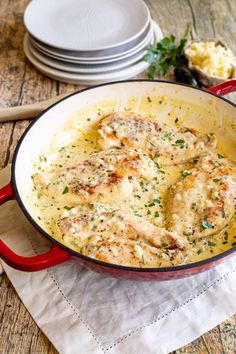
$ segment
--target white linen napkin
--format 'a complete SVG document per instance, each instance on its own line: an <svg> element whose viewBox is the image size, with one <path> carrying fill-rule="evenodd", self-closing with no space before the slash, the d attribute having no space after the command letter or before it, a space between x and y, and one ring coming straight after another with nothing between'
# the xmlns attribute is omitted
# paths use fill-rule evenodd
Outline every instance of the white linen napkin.
<svg viewBox="0 0 236 354"><path fill-rule="evenodd" d="M236 303L234 297L236 290L236 257L233 257L217 267L199 275L179 280L162 282L140 282L117 279L93 272L84 268L73 261L68 262L50 269L34 273L28 273L15 270L3 263L3 267L21 299L38 325L61 354L103 354L154 353L163 354L177 349L192 341L234 314L236 310ZM13 250L19 254L27 256L44 251L49 247L48 241L36 231L24 216L15 201L10 201L0 207L0 231L1 237ZM0 187L9 181L9 167L0 172Z"/></svg>

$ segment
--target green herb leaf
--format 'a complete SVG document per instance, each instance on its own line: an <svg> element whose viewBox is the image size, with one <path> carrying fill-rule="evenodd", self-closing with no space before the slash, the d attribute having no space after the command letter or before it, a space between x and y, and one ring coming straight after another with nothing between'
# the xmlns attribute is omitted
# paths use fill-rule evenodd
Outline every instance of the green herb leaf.
<svg viewBox="0 0 236 354"><path fill-rule="evenodd" d="M68 210L68 211L72 209L74 207L64 206L64 209Z"/></svg>
<svg viewBox="0 0 236 354"><path fill-rule="evenodd" d="M208 246L212 246L212 247L216 245L214 242L208 241L207 240Z"/></svg>
<svg viewBox="0 0 236 354"><path fill-rule="evenodd" d="M168 244L164 243L162 243L161 246L163 248L168 248Z"/></svg>
<svg viewBox="0 0 236 354"><path fill-rule="evenodd" d="M156 74L164 76L168 70L171 66L178 67L184 66L187 64L187 60L183 54L183 50L188 40L191 29L191 24L189 24L184 36L177 45L175 36L171 35L168 37L163 38L163 39L154 45L149 45L147 48L147 52L144 58L150 65L148 73L148 77L153 80Z"/></svg>
<svg viewBox="0 0 236 354"><path fill-rule="evenodd" d="M183 148L185 145L185 141L183 139L179 139L175 141L175 145L180 146L178 147Z"/></svg>
<svg viewBox="0 0 236 354"><path fill-rule="evenodd" d="M192 173L186 170L182 171L182 176L185 177L186 177L192 174Z"/></svg>
<svg viewBox="0 0 236 354"><path fill-rule="evenodd" d="M69 190L67 186L66 186L63 191L62 194L64 194L68 193Z"/></svg>
<svg viewBox="0 0 236 354"><path fill-rule="evenodd" d="M225 218L225 212L224 207L223 205L221 210L222 216L222 218Z"/></svg>
<svg viewBox="0 0 236 354"><path fill-rule="evenodd" d="M213 182L217 183L218 182L222 180L222 178L216 178L212 180L214 181Z"/></svg>
<svg viewBox="0 0 236 354"><path fill-rule="evenodd" d="M201 229L203 230L211 228L214 228L214 225L211 223L204 220L201 220L200 223Z"/></svg>

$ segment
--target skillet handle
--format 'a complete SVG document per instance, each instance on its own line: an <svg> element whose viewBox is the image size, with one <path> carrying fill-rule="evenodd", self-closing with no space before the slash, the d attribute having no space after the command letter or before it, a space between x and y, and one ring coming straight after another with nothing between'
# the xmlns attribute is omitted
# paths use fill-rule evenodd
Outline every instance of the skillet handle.
<svg viewBox="0 0 236 354"><path fill-rule="evenodd" d="M66 261L70 259L71 257L69 253L63 250L54 244L53 244L51 249L47 252L41 255L29 257L20 256L13 252L4 242L0 240L0 258L4 260L8 265L18 270L30 272L42 270L57 265ZM15 199L11 183L0 189L0 206L9 200Z"/></svg>
<svg viewBox="0 0 236 354"><path fill-rule="evenodd" d="M212 87L207 90L215 94L220 96L224 96L225 95L236 91L236 79L234 79L225 82L213 87Z"/></svg>

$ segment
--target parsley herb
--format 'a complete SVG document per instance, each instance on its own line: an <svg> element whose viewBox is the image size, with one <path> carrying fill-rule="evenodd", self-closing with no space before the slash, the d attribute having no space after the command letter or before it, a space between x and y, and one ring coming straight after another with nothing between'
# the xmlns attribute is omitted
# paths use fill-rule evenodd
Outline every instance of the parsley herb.
<svg viewBox="0 0 236 354"><path fill-rule="evenodd" d="M221 159L225 158L226 157L220 154L218 154L218 158Z"/></svg>
<svg viewBox="0 0 236 354"><path fill-rule="evenodd" d="M175 141L175 145L180 146L178 147L183 148L185 145L185 141L183 139L179 139Z"/></svg>
<svg viewBox="0 0 236 354"><path fill-rule="evenodd" d="M68 210L68 211L72 209L74 207L64 206L64 209Z"/></svg>
<svg viewBox="0 0 236 354"><path fill-rule="evenodd" d="M212 247L216 245L214 242L208 241L207 240L208 246L212 246Z"/></svg>
<svg viewBox="0 0 236 354"><path fill-rule="evenodd" d="M163 248L168 248L168 244L166 243L162 243L161 246Z"/></svg>
<svg viewBox="0 0 236 354"><path fill-rule="evenodd" d="M182 176L185 177L186 177L191 175L191 172L190 172L186 170L185 170L183 171L182 172Z"/></svg>
<svg viewBox="0 0 236 354"><path fill-rule="evenodd" d="M62 194L64 194L68 193L69 190L67 186L66 186L63 191Z"/></svg>
<svg viewBox="0 0 236 354"><path fill-rule="evenodd" d="M188 40L190 33L191 29L191 25L189 23L185 34L178 44L175 42L176 38L172 35L164 38L155 45L149 45L147 48L147 53L144 57L144 60L148 62L150 65L149 69L148 74L149 79L154 79L155 74L164 75L167 73L168 69L172 66L177 67L181 67L187 65L187 60L183 54L183 50Z"/></svg>
<svg viewBox="0 0 236 354"><path fill-rule="evenodd" d="M222 180L222 178L216 178L212 180L214 181L213 182L217 183L218 182Z"/></svg>
<svg viewBox="0 0 236 354"><path fill-rule="evenodd" d="M202 220L200 222L201 229L202 231L206 229L213 228L214 228L214 225L212 223Z"/></svg>
<svg viewBox="0 0 236 354"><path fill-rule="evenodd" d="M222 218L225 218L225 212L224 207L223 205L221 210Z"/></svg>

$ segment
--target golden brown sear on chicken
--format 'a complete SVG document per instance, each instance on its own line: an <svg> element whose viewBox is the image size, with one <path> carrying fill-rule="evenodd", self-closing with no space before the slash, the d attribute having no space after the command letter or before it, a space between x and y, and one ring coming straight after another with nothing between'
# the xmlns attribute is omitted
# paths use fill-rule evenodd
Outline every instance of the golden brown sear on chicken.
<svg viewBox="0 0 236 354"><path fill-rule="evenodd" d="M103 151L90 155L88 159L80 162L70 167L63 168L59 168L53 172L43 174L39 173L33 175L34 184L38 190L51 197L56 196L58 200L75 205L82 202L97 201L103 201L108 202L116 200L122 200L130 196L133 190L137 178L142 177L148 180L153 178L156 174L155 165L149 157L141 152L136 150L112 149L111 150Z"/></svg>
<svg viewBox="0 0 236 354"><path fill-rule="evenodd" d="M210 152L203 155L193 169L183 171L181 179L171 188L166 208L167 229L180 235L185 235L191 238L199 238L209 236L217 233L225 227L230 221L234 215L236 202L236 182L233 176L232 168L226 158L219 158L217 154Z"/></svg>
<svg viewBox="0 0 236 354"><path fill-rule="evenodd" d="M98 126L98 131L99 137L98 142L102 149L109 149L115 147L130 149L140 149L161 165L166 165L181 164L196 158L207 149L216 145L216 140L214 134L203 134L192 129L184 127L171 127L167 125L161 125L155 121L146 118L136 113L128 112L113 112L99 121Z"/></svg>

